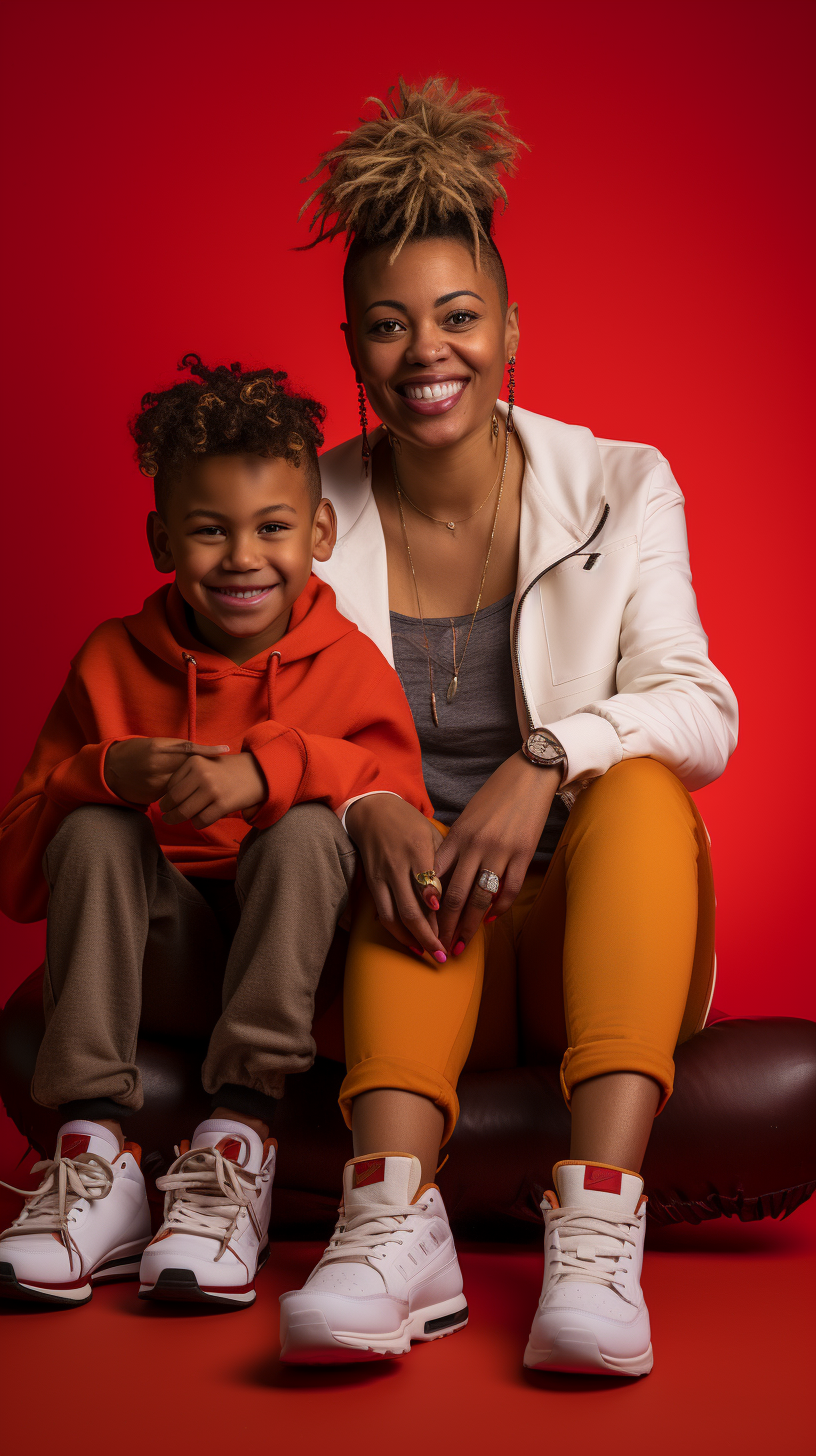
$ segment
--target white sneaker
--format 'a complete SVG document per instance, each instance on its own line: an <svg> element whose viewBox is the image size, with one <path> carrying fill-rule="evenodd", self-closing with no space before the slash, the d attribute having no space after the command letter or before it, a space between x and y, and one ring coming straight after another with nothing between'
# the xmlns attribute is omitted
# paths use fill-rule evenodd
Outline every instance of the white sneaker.
<svg viewBox="0 0 816 1456"><path fill-rule="evenodd" d="M139 1298L169 1301L200 1301L230 1307L250 1306L255 1300L255 1274L269 1255L268 1229L277 1145L272 1138L263 1143L256 1133L243 1123L219 1119L200 1123L190 1144L183 1143L167 1174L157 1179L157 1187L165 1193L164 1223L145 1251L141 1261Z"/></svg>
<svg viewBox="0 0 816 1456"><path fill-rule="evenodd" d="M430 1341L464 1328L469 1317L456 1250L439 1188L429 1183L420 1188L421 1164L415 1156L389 1153L350 1160L344 1171L344 1195L332 1240L302 1289L281 1295L281 1361L296 1363L329 1363L364 1360L409 1353L412 1340Z"/></svg>
<svg viewBox="0 0 816 1456"><path fill-rule="evenodd" d="M524 1357L524 1366L531 1369L638 1376L648 1374L653 1365L649 1316L640 1285L646 1216L642 1177L613 1167L568 1161L556 1164L553 1172L558 1196L547 1192L541 1205L545 1224L545 1264L543 1288Z"/></svg>
<svg viewBox="0 0 816 1456"><path fill-rule="evenodd" d="M5 1298L40 1302L59 1307L75 1307L90 1301L93 1284L137 1277L141 1254L151 1234L150 1216L138 1145L126 1142L122 1153L114 1133L96 1123L78 1120L66 1123L59 1131L55 1157L36 1163L30 1171L44 1175L34 1192L14 1189L26 1198L26 1206L11 1226L0 1234L0 1295Z"/></svg>

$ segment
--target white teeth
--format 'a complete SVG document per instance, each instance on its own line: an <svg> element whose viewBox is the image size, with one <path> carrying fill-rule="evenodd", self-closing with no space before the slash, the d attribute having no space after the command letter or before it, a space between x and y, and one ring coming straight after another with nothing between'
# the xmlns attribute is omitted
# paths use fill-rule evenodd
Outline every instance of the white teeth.
<svg viewBox="0 0 816 1456"><path fill-rule="evenodd" d="M243 591L227 589L218 589L222 595L237 599L251 599L261 595L269 588L261 588Z"/></svg>
<svg viewBox="0 0 816 1456"><path fill-rule="evenodd" d="M438 383L431 386L405 386L405 393L407 398L426 401L448 398L460 392L464 386L461 381L449 381L442 383Z"/></svg>

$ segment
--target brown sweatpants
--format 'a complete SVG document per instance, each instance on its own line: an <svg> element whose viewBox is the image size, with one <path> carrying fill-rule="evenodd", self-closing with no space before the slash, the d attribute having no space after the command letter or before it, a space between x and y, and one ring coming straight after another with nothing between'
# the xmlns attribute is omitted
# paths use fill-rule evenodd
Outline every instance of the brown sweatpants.
<svg viewBox="0 0 816 1456"><path fill-rule="evenodd" d="M287 1073L308 1070L316 1052L311 1032L315 991L355 874L356 852L335 814L323 804L306 804L293 807L274 827L247 835L238 854L232 944L217 908L232 891L231 882L199 882L208 898L163 856L146 816L134 810L87 804L67 816L47 848L42 865L50 888L44 992L46 1025L32 1084L33 1099L44 1106L111 1101L124 1111L141 1108L143 1096L135 1055L144 991L153 1002L178 977L211 985L214 971L223 975L222 1006L202 1069L203 1088L212 1095L229 1086L280 1099Z"/></svg>

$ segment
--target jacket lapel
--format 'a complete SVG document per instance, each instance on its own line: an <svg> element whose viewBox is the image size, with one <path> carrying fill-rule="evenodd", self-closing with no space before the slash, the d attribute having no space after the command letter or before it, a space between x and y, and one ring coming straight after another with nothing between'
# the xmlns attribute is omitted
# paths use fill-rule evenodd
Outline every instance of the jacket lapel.
<svg viewBox="0 0 816 1456"><path fill-rule="evenodd" d="M338 609L372 639L392 667L394 663L389 614L387 564L384 536L369 477L364 475L361 468L359 441L354 439L330 452L331 463L324 457L321 461L325 492L334 504L338 520L338 538L333 555L327 563L314 563L313 569L335 592ZM373 447L380 435L375 430L369 437Z"/></svg>

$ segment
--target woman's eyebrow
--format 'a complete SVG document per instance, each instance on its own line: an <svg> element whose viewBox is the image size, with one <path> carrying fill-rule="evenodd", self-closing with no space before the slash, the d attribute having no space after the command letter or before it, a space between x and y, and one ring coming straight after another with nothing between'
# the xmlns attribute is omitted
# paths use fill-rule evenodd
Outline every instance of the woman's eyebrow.
<svg viewBox="0 0 816 1456"><path fill-rule="evenodd" d="M368 306L364 312L367 312L376 307L381 306L394 308L407 313L407 308L401 302L391 299L382 299L374 302Z"/></svg>
<svg viewBox="0 0 816 1456"><path fill-rule="evenodd" d="M484 300L481 295L471 290L457 290L436 298L434 302L434 307L440 307L458 297L465 296L473 297L484 304ZM367 312L376 307L380 306L393 308L408 313L406 306L397 300L389 299L382 299L374 302L368 306L364 312Z"/></svg>
<svg viewBox="0 0 816 1456"><path fill-rule="evenodd" d="M434 306L439 307L451 301L456 297L465 296L473 297L483 303L485 302L483 298L472 290L458 290L439 297L435 300Z"/></svg>

